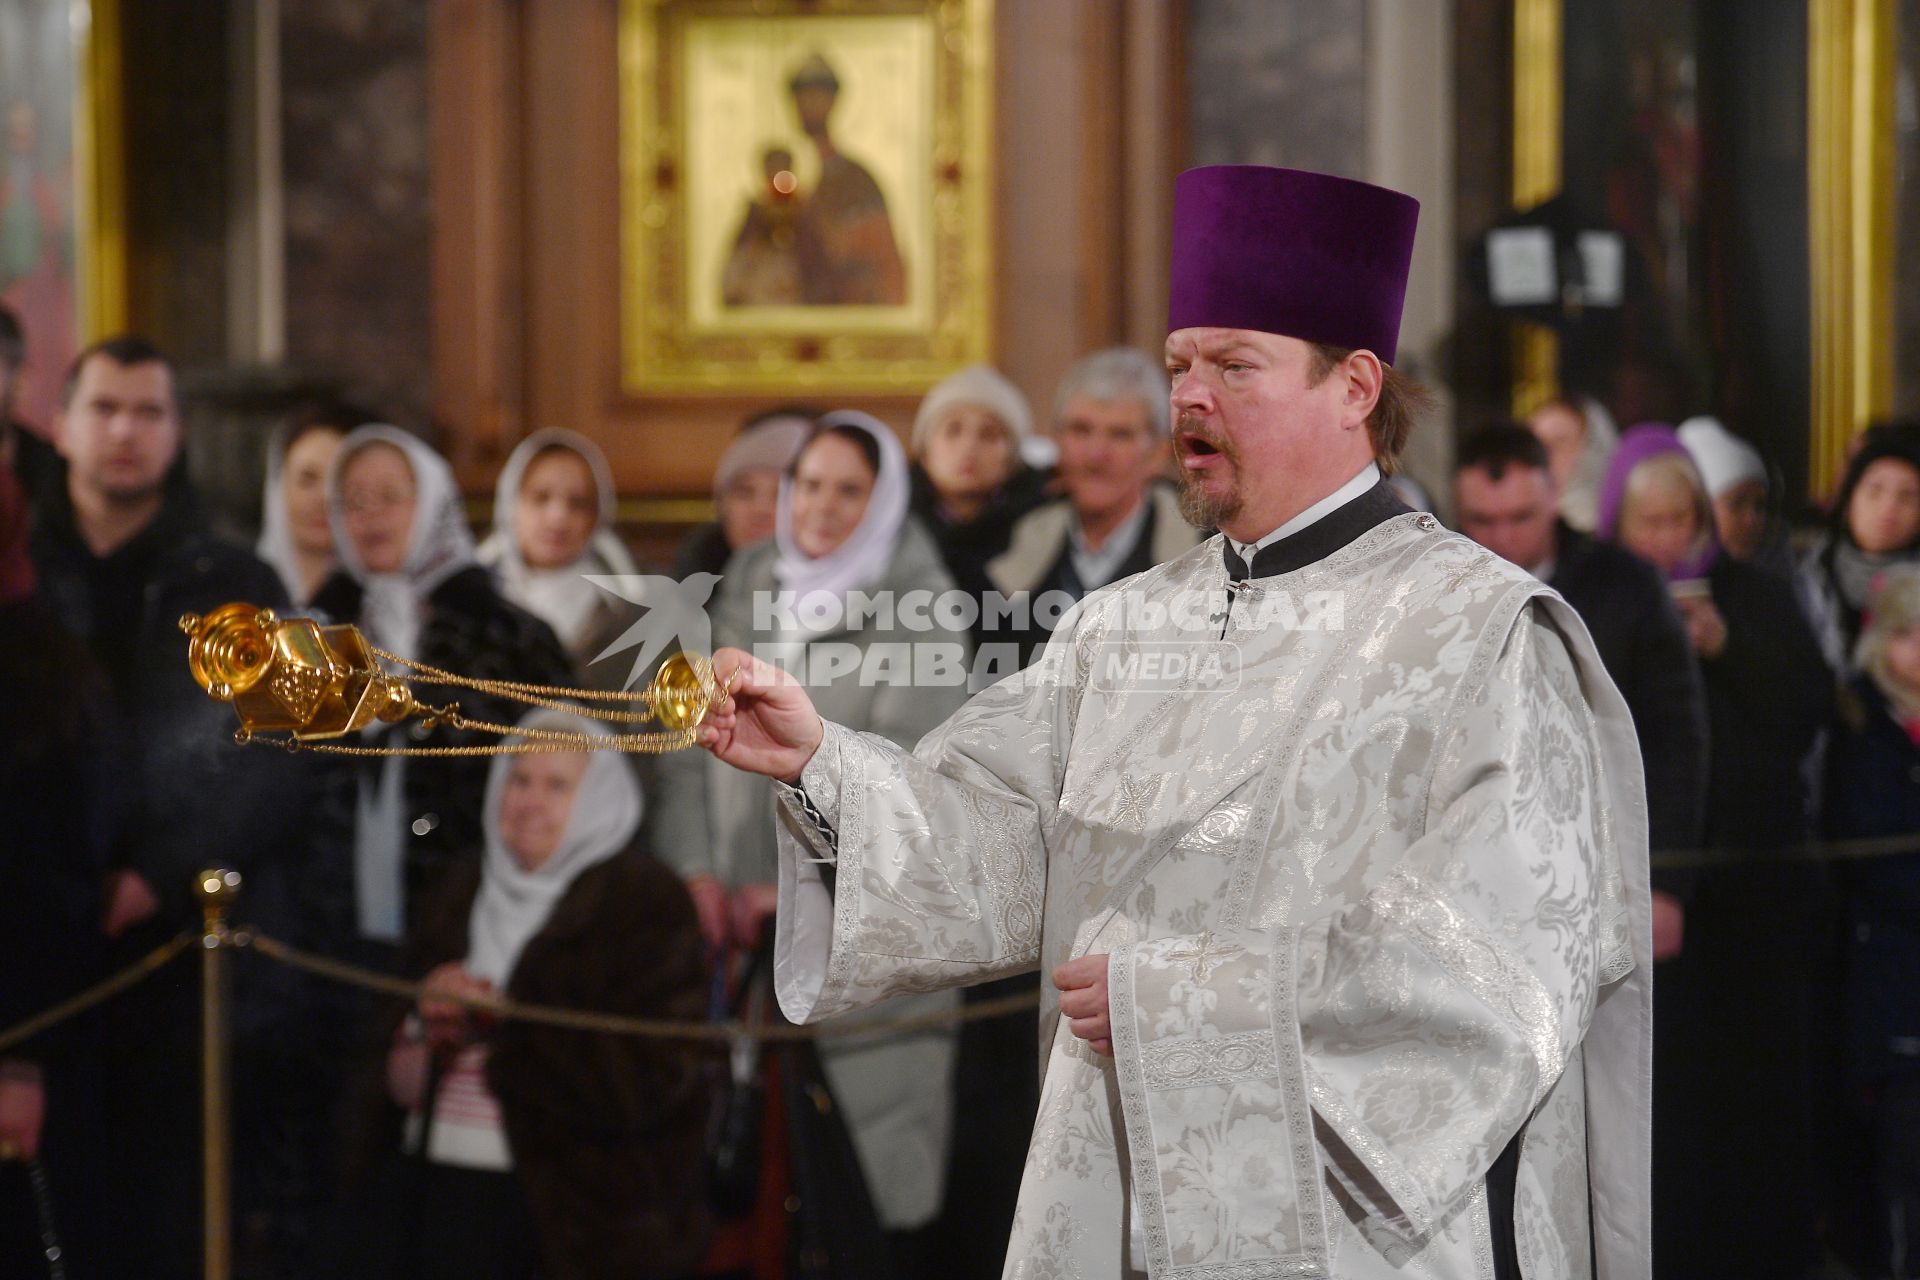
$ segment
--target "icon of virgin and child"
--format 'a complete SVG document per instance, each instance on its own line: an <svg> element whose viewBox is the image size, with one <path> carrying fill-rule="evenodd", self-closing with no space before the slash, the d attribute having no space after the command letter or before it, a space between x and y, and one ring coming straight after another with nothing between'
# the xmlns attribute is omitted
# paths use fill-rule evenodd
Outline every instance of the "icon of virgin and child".
<svg viewBox="0 0 1920 1280"><path fill-rule="evenodd" d="M837 148L829 124L842 88L837 72L822 54L816 52L794 71L788 83L798 123L819 159L819 176L811 191L801 192L791 149L769 145L761 155L764 185L748 205L724 269L721 298L728 307L901 305L907 301L905 267L882 190L867 167Z"/></svg>

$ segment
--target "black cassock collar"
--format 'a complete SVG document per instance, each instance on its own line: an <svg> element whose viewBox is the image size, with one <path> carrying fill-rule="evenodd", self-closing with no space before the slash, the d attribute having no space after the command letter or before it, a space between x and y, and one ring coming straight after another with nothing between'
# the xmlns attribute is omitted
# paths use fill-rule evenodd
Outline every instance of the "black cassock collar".
<svg viewBox="0 0 1920 1280"><path fill-rule="evenodd" d="M1255 554L1251 572L1228 538L1222 540L1226 571L1230 582L1269 577L1294 571L1326 558L1391 518L1411 512L1384 478L1368 490L1301 530L1261 548Z"/></svg>

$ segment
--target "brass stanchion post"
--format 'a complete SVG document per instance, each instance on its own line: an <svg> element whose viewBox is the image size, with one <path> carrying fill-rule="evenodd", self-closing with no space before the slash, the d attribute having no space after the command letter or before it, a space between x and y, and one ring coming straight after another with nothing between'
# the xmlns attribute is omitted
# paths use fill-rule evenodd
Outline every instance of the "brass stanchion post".
<svg viewBox="0 0 1920 1280"><path fill-rule="evenodd" d="M231 1272L231 1176L229 1137L227 981L224 951L232 942L227 918L242 878L233 870L213 868L200 872L195 886L203 914L202 1053L204 1280L229 1280Z"/></svg>

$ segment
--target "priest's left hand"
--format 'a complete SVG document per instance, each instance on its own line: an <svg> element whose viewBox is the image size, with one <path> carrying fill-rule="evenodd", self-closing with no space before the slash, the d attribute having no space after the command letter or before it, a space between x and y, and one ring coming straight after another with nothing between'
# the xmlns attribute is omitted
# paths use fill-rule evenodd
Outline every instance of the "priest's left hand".
<svg viewBox="0 0 1920 1280"><path fill-rule="evenodd" d="M1095 1053L1110 1057L1113 1053L1108 984L1109 957L1105 954L1084 956L1067 962L1055 970L1052 980L1061 993L1059 1004L1062 1016L1068 1019L1072 1034L1086 1041Z"/></svg>

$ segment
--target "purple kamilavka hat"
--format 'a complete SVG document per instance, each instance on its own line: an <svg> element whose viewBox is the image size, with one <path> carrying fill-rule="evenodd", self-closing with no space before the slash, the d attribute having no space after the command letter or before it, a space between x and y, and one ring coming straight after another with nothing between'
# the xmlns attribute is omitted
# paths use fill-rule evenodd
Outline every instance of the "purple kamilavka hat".
<svg viewBox="0 0 1920 1280"><path fill-rule="evenodd" d="M1189 169L1176 179L1172 233L1169 332L1190 327L1249 329L1372 352L1385 362L1393 362L1413 247L1419 203L1407 195L1358 181L1307 171L1252 165L1226 165Z"/></svg>

